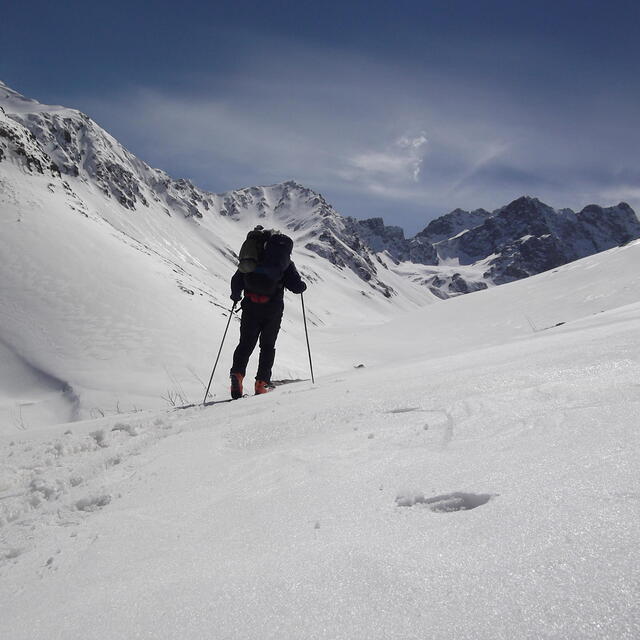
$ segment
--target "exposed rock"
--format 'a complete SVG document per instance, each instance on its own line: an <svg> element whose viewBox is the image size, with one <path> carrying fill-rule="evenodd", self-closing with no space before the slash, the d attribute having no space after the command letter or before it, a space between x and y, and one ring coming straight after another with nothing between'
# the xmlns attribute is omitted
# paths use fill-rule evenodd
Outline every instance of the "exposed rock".
<svg viewBox="0 0 640 640"><path fill-rule="evenodd" d="M431 221L424 230L417 234L415 238L421 238L425 241L432 243L436 243L453 237L462 232L480 225L492 214L482 208L469 212L458 208L445 215Z"/></svg>
<svg viewBox="0 0 640 640"><path fill-rule="evenodd" d="M2 112L0 116L0 161L14 161L25 170L31 173L37 173L54 177L60 177L60 170L44 150L35 136L22 126L8 117Z"/></svg>

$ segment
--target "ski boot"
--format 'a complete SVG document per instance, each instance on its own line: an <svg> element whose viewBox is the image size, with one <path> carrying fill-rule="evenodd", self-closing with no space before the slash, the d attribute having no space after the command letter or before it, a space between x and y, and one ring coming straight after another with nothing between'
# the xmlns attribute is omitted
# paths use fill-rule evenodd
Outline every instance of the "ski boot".
<svg viewBox="0 0 640 640"><path fill-rule="evenodd" d="M231 399L240 399L243 395L243 380L244 376L241 374L232 372L230 375L230 379L231 383L230 387Z"/></svg>
<svg viewBox="0 0 640 640"><path fill-rule="evenodd" d="M273 390L276 387L270 382L259 380L255 380L255 395L259 395L267 393Z"/></svg>

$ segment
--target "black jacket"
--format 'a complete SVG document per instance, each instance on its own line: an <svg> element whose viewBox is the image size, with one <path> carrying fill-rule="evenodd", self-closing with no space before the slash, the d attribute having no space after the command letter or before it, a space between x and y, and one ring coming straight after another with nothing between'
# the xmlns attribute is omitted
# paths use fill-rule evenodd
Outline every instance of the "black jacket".
<svg viewBox="0 0 640 640"><path fill-rule="evenodd" d="M293 262L290 262L289 266L285 271L276 291L271 297L268 303L269 305L283 302L284 290L285 288L296 294L300 294L306 290L306 285L302 280ZM244 274L238 270L233 276L231 280L231 299L237 301L241 299L242 293L245 288Z"/></svg>

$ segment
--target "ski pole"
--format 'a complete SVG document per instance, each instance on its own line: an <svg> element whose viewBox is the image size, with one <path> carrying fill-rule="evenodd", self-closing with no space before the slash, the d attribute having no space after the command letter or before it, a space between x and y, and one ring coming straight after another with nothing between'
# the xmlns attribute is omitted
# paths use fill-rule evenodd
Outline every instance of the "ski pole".
<svg viewBox="0 0 640 640"><path fill-rule="evenodd" d="M305 309L304 302L303 294L301 292L301 299L303 316L305 331L307 347L311 374L312 384L315 384L313 369L311 354L309 342Z"/></svg>
<svg viewBox="0 0 640 640"><path fill-rule="evenodd" d="M225 329L220 347L215 361L211 375L205 394L203 401L203 405L205 404L207 399L214 375L218 362L226 336L234 310L236 305L236 301L234 301L231 309L229 314L229 318Z"/></svg>

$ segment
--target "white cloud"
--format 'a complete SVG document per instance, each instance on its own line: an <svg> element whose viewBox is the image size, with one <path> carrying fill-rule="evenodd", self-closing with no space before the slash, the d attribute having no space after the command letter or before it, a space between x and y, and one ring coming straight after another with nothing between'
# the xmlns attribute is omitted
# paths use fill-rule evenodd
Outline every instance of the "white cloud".
<svg viewBox="0 0 640 640"><path fill-rule="evenodd" d="M417 136L410 137L406 135L399 138L384 151L369 151L358 153L347 160L348 168L342 172L343 177L348 180L369 179L391 180L393 182L400 182L410 179L417 181L419 177L424 155L423 147L427 144L427 137L422 133Z"/></svg>

